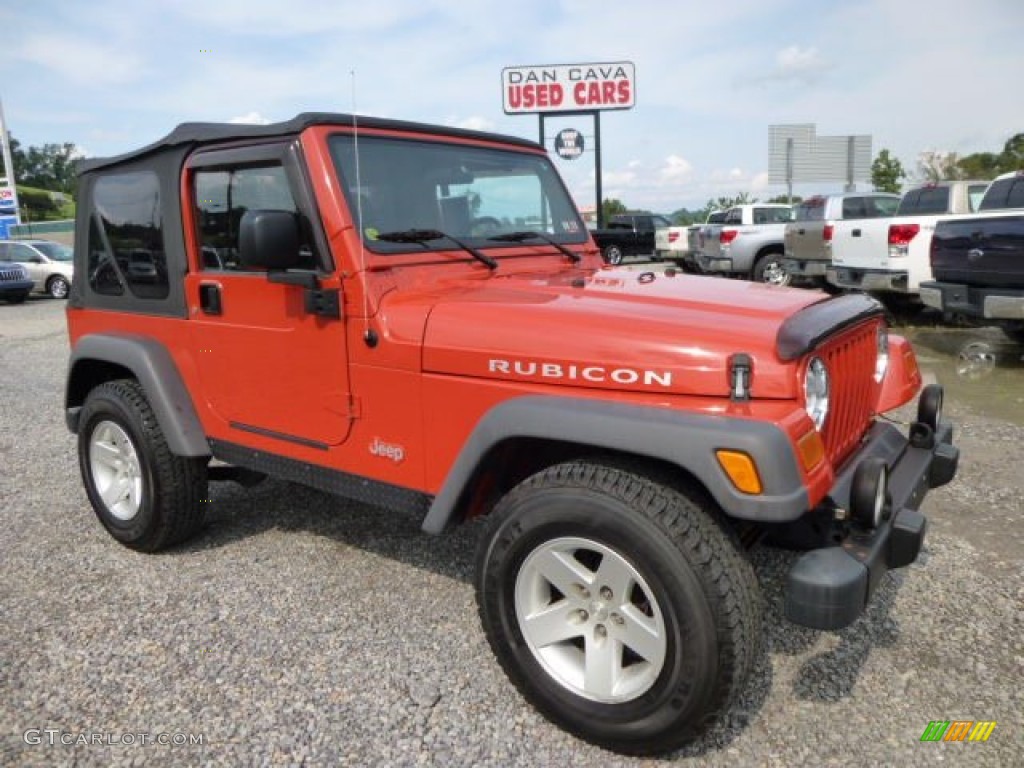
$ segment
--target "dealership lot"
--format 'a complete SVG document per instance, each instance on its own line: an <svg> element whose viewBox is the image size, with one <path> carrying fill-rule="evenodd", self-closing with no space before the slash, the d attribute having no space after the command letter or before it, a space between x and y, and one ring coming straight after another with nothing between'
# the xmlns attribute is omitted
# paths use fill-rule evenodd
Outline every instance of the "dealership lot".
<svg viewBox="0 0 1024 768"><path fill-rule="evenodd" d="M477 621L471 578L478 525L435 539L419 532L420 521L273 480L247 491L230 484L212 485L206 530L191 543L157 556L138 555L114 543L95 520L79 481L74 439L65 429L61 407L67 350L62 301L34 300L0 308L0 508L4 517L0 540L4 631L0 637L0 762L6 765L252 764L453 765L642 765L586 745L546 722L518 696L494 662ZM1024 763L1024 699L1018 681L1024 677L1023 532L1024 352L994 331L937 328L915 321L905 332L914 339L924 371L948 386L947 414L955 421L963 458L955 483L930 494L924 506L932 525L922 560L887 580L866 614L846 631L822 634L781 621L781 591L790 555L764 548L753 555L769 605L767 649L748 692L719 729L667 762L683 765L840 765L859 764L996 766ZM933 720L997 721L988 743L919 743ZM130 733L202 735L203 745L109 744ZM103 735L102 743L60 745L60 735ZM57 744L39 743L25 732L57 729Z"/></svg>

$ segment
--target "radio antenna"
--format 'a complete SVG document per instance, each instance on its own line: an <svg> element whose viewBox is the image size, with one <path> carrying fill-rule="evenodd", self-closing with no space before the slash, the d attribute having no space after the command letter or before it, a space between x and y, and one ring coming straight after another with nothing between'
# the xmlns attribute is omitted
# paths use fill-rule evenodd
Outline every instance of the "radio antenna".
<svg viewBox="0 0 1024 768"><path fill-rule="evenodd" d="M361 178L358 120L356 94L356 71L350 69L354 159L355 157L356 207L356 219L359 248L359 267L362 282L364 330L363 334L364 342L371 348L375 347L378 342L377 334L370 328L369 315L369 282L366 267L366 259L364 238L365 234L363 215L363 190Z"/></svg>

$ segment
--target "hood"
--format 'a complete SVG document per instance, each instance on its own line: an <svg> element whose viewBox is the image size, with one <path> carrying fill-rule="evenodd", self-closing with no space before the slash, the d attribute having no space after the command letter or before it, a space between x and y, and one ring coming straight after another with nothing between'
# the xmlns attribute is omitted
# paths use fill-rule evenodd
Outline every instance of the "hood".
<svg viewBox="0 0 1024 768"><path fill-rule="evenodd" d="M432 295L436 303L429 312L423 346L423 368L426 372L603 389L719 397L729 395L728 364L731 355L746 352L753 361L752 391L755 397L796 397L797 382L792 363L781 360L775 350L780 325L799 310L828 298L819 292L699 276L605 269L590 273L497 275L485 280L465 280Z"/></svg>

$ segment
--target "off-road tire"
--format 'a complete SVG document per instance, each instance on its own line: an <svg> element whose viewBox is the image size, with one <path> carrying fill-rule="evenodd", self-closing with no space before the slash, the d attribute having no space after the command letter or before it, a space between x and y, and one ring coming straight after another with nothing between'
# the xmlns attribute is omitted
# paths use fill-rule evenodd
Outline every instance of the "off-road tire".
<svg viewBox="0 0 1024 768"><path fill-rule="evenodd" d="M207 495L207 459L180 457L171 452L153 411L140 384L132 379L119 379L100 384L89 393L80 413L78 436L79 464L88 497L100 521L113 537L129 548L146 552L155 552L188 539L202 526L204 514L202 504ZM136 456L141 484L140 502L134 515L127 520L114 514L101 497L91 465L90 447L94 432L101 426L111 424L120 429L130 442Z"/></svg>
<svg viewBox="0 0 1024 768"><path fill-rule="evenodd" d="M476 553L476 593L480 618L494 654L513 684L545 717L587 741L626 754L651 754L667 752L699 737L723 714L748 677L758 655L761 638L762 604L756 577L734 534L719 521L717 508L700 490L673 486L673 479L649 475L641 466L579 461L553 466L530 477L507 494L491 514ZM580 540L605 547L643 579L653 605L651 613L664 619L664 655L660 668L651 664L654 682L631 699L609 703L574 691L544 664L529 643L518 615L523 603L516 581L530 571L531 557L563 542ZM585 658L589 650L586 639L572 639L555 650ZM552 615L558 614L560 589L551 591ZM600 563L594 571L593 587L601 581Z"/></svg>
<svg viewBox="0 0 1024 768"><path fill-rule="evenodd" d="M603 249L603 259L607 264L615 266L620 265L624 259L624 254L621 248L616 245L609 245Z"/></svg>

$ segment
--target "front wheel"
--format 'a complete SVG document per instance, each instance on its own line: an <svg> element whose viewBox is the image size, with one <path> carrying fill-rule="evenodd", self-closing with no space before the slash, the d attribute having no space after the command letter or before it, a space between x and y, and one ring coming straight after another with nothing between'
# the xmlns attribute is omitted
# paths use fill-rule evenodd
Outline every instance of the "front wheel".
<svg viewBox="0 0 1024 768"><path fill-rule="evenodd" d="M47 292L52 298L59 299L64 299L68 296L70 285L67 279L62 276L58 275L50 278L46 286Z"/></svg>
<svg viewBox="0 0 1024 768"><path fill-rule="evenodd" d="M624 256L622 249L616 245L608 245L603 252L603 257L606 263L612 265L619 265L622 263Z"/></svg>
<svg viewBox="0 0 1024 768"><path fill-rule="evenodd" d="M778 253L767 253L757 259L752 274L752 279L756 282L761 282L773 285L789 285L792 281L792 277L782 264L782 256Z"/></svg>
<svg viewBox="0 0 1024 768"><path fill-rule="evenodd" d="M79 463L88 497L99 520L111 535L127 547L141 551L153 552L183 541L199 530L203 520L202 504L207 490L207 459L182 457L172 454L154 413L138 381L124 379L103 383L89 393L81 410L78 434Z"/></svg>
<svg viewBox="0 0 1024 768"><path fill-rule="evenodd" d="M517 688L546 717L587 741L630 755L666 752L696 738L710 727L744 683L752 667L760 639L761 610L755 575L732 535L713 519L711 503L699 494L686 494L624 468L576 461L550 468L522 482L497 505L481 542L477 559L477 600L485 632L498 661Z"/></svg>

